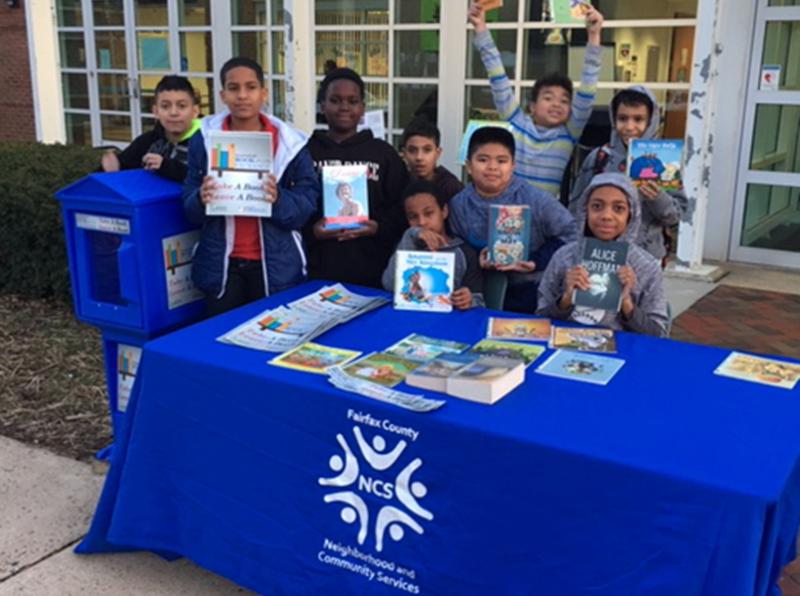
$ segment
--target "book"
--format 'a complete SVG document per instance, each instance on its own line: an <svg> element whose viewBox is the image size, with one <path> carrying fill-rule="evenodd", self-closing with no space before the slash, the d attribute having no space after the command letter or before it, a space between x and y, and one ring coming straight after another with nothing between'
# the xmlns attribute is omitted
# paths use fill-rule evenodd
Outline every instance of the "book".
<svg viewBox="0 0 800 596"><path fill-rule="evenodd" d="M614 331L610 329L594 327L553 327L549 347L556 349L563 349L594 352L613 353L617 351Z"/></svg>
<svg viewBox="0 0 800 596"><path fill-rule="evenodd" d="M791 390L794 388L800 378L800 364L793 363L755 356L734 351L730 353L722 363L714 370L714 374Z"/></svg>
<svg viewBox="0 0 800 596"><path fill-rule="evenodd" d="M585 23L586 15L593 4L588 0L550 0L550 16L552 21L556 23L565 25L570 24L581 24Z"/></svg>
<svg viewBox="0 0 800 596"><path fill-rule="evenodd" d="M502 7L504 3L503 0L477 0L478 5L485 11L493 10Z"/></svg>
<svg viewBox="0 0 800 596"><path fill-rule="evenodd" d="M531 215L529 205L489 205L489 235L488 239L489 261L497 265L510 265L520 261L529 261Z"/></svg>
<svg viewBox="0 0 800 596"><path fill-rule="evenodd" d="M464 132L459 149L458 159L459 163L463 164L467 163L469 142L473 133L480 128L489 126L503 128L513 133L513 129L509 122L498 120L479 120L469 120Z"/></svg>
<svg viewBox="0 0 800 596"><path fill-rule="evenodd" d="M450 296L454 289L455 254L447 252L405 251L397 250L396 257L394 307L400 310L413 310L433 312L452 312Z"/></svg>
<svg viewBox="0 0 800 596"><path fill-rule="evenodd" d="M582 265L587 269L591 286L589 290L582 290L576 289L573 294L573 303L577 306L616 312L620 309L622 298L622 285L617 274L618 269L626 263L628 244L624 242L599 240L595 238L585 238Z"/></svg>
<svg viewBox="0 0 800 596"><path fill-rule="evenodd" d="M482 356L491 356L503 358L514 359L523 361L526 367L534 361L545 351L545 347L540 345L533 345L514 342L485 339L479 342L472 347L469 352L475 354Z"/></svg>
<svg viewBox="0 0 800 596"><path fill-rule="evenodd" d="M272 205L266 199L264 184L273 168L273 145L271 133L257 132L219 131L214 130L208 133L208 145L210 149L208 160L208 175L214 178L217 186L215 191L214 200L206 205L206 215L271 217Z"/></svg>
<svg viewBox="0 0 800 596"><path fill-rule="evenodd" d="M345 372L352 376L388 387L393 387L403 381L408 373L418 367L420 363L390 354L382 353L373 353L361 359L342 368Z"/></svg>
<svg viewBox="0 0 800 596"><path fill-rule="evenodd" d="M326 374L328 368L334 366L341 366L353 360L361 354L360 352L329 347L311 342L307 342L301 346L277 356L268 362L273 365L316 374Z"/></svg>
<svg viewBox="0 0 800 596"><path fill-rule="evenodd" d="M607 384L614 377L624 364L624 360L610 357L563 350L557 350L536 369L536 373L566 379L603 385Z"/></svg>
<svg viewBox="0 0 800 596"><path fill-rule="evenodd" d="M488 339L526 341L549 341L551 336L551 321L547 318L519 318L489 317L486 336Z"/></svg>
<svg viewBox="0 0 800 596"><path fill-rule="evenodd" d="M628 157L628 174L634 184L638 186L647 181L656 182L663 190L678 190L682 188L682 159L684 144L684 140L649 140L635 139L630 142Z"/></svg>
<svg viewBox="0 0 800 596"><path fill-rule="evenodd" d="M516 387L523 383L525 378L525 363L520 360L497 357L482 357L461 368L446 379L446 390L448 394L468 400L486 404L491 404L495 403Z"/></svg>
<svg viewBox="0 0 800 596"><path fill-rule="evenodd" d="M414 333L402 339L385 350L384 353L391 354L410 360L421 362L425 362L433 359L443 354L459 353L469 348L469 344L462 343L450 340L437 339Z"/></svg>
<svg viewBox="0 0 800 596"><path fill-rule="evenodd" d="M417 368L406 376L406 384L416 387L445 393L447 388L447 379L465 366L479 359L480 355L469 353L461 353L457 354L447 353L441 355Z"/></svg>
<svg viewBox="0 0 800 596"><path fill-rule="evenodd" d="M324 227L329 230L346 229L356 229L369 219L369 207L367 183L367 166L363 165L327 166L322 167L323 205Z"/></svg>

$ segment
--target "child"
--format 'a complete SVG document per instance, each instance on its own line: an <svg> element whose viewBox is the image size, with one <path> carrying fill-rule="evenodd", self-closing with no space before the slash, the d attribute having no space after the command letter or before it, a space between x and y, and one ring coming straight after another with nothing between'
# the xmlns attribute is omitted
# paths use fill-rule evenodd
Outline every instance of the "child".
<svg viewBox="0 0 800 596"><path fill-rule="evenodd" d="M408 166L412 178L432 182L436 187L443 198L448 201L465 187L462 182L445 167L437 165L437 161L441 157L442 151L440 144L441 135L439 130L435 125L424 119L415 119L404 130L401 142L401 150L405 161Z"/></svg>
<svg viewBox="0 0 800 596"><path fill-rule="evenodd" d="M660 112L655 98L649 90L642 86L634 86L616 93L610 105L609 112L612 123L612 130L610 142L589 154L583 163L570 199L570 210L574 215L580 207L579 202L592 177L602 172L626 172L628 147L632 139L653 139L657 137L660 124ZM665 229L678 223L687 205L686 195L680 191L664 192L653 182L645 182L638 188L642 205L641 226L636 243L659 260L663 260L667 253L664 240Z"/></svg>
<svg viewBox="0 0 800 596"><path fill-rule="evenodd" d="M200 240L193 259L192 280L207 296L209 315L215 315L298 284L306 279L305 256L299 231L317 209L320 197L320 186L309 154L305 147L307 136L273 116L268 116L261 111L267 97L261 66L249 59L238 57L225 62L221 70L221 99L228 109L223 113L203 118L201 132L191 139L189 154L189 172L183 188L184 209L188 219L202 228ZM264 183L267 200L273 205L271 218L206 216L204 206L214 200L215 182L207 173L208 135L211 130L257 131L273 133L273 172Z"/></svg>
<svg viewBox="0 0 800 596"><path fill-rule="evenodd" d="M529 260L496 268L509 273L509 284L503 309L531 313L535 310L538 282L554 251L577 237L576 223L568 210L544 191L525 183L514 175L515 144L513 135L505 129L497 127L484 127L475 131L469 140L467 167L473 183L452 199L450 205L450 226L454 234L463 238L476 249L482 249L481 265L486 268L493 267L484 259L487 252L490 205L526 205L530 207L531 220Z"/></svg>
<svg viewBox="0 0 800 596"><path fill-rule="evenodd" d="M600 35L604 17L593 7L587 12L586 21L588 36L580 88L574 95L570 78L556 73L540 78L533 87L529 107L533 120L522 111L516 99L513 87L507 75L499 52L487 28L484 11L477 2L472 2L469 11L469 20L475 28L474 44L480 55L488 74L495 105L501 118L511 123L518 143L516 173L527 182L553 195L558 195L566 166L591 114L601 62Z"/></svg>
<svg viewBox="0 0 800 596"><path fill-rule="evenodd" d="M325 230L321 204L313 224L306 227L305 234L309 255L309 271L312 278L333 280L375 287L380 287L381 275L405 226L401 208L401 193L408 181L408 173L396 150L383 140L375 139L370 130L357 131L358 124L364 112L364 83L360 76L352 69L338 68L327 74L320 87L321 107L328 124L328 130L316 130L307 144L318 173L325 166L367 164L369 220L356 229Z"/></svg>
<svg viewBox="0 0 800 596"><path fill-rule="evenodd" d="M397 247L398 250L424 250L453 252L455 256L454 291L451 295L451 301L454 307L461 310L476 306L483 306L482 287L482 276L477 255L474 250L460 238L448 234L446 224L449 213L448 207L445 199L435 185L428 181L420 180L410 183L403 193L403 203L410 228L406 231ZM396 254L391 257L382 279L383 287L390 291L394 290Z"/></svg>
<svg viewBox="0 0 800 596"><path fill-rule="evenodd" d="M622 309L617 313L574 306L572 296L575 289L589 290L589 273L581 264L584 242L580 239L559 249L550 262L539 287L538 314L561 319L569 319L588 324L628 330L664 337L669 333L669 317L663 287L662 275L658 261L635 243L640 223L641 208L638 194L624 174L604 173L596 176L585 190L583 198L579 204L579 225L583 235L606 241L611 240L625 241L629 243L626 266L620 267L617 274L623 287Z"/></svg>
<svg viewBox="0 0 800 596"><path fill-rule="evenodd" d="M118 154L112 150L105 153L101 161L101 169L106 172L142 168L153 171L160 176L182 183L187 175L187 165L189 139L200 129L200 121L196 119L199 113L195 92L190 82L185 77L174 75L167 75L160 80L156 87L152 111L157 119L155 127L150 131L139 136L124 150Z"/></svg>

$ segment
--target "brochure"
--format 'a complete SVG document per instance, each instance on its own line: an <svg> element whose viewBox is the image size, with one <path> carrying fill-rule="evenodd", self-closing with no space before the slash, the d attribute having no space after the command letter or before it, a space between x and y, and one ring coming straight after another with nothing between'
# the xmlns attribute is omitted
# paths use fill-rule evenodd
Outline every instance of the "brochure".
<svg viewBox="0 0 800 596"><path fill-rule="evenodd" d="M591 327L553 327L549 347L557 349L564 349L594 352L613 353L617 351L614 331L610 329Z"/></svg>
<svg viewBox="0 0 800 596"><path fill-rule="evenodd" d="M628 174L634 184L639 185L644 182L649 181L656 182L663 190L678 190L682 188L682 157L684 144L684 140L651 140L633 139L630 144L628 155Z"/></svg>
<svg viewBox="0 0 800 596"><path fill-rule="evenodd" d="M466 164L468 157L468 150L470 138L474 132L480 128L490 126L503 128L513 133L512 125L508 122L499 120L469 120L465 129L459 149L458 161L462 164Z"/></svg>
<svg viewBox="0 0 800 596"><path fill-rule="evenodd" d="M621 359L563 350L558 350L547 359L536 369L536 373L572 380L597 384L606 385L616 374L623 365L625 361Z"/></svg>
<svg viewBox="0 0 800 596"><path fill-rule="evenodd" d="M359 165L335 166L323 166L322 172L324 228L330 230L359 228L365 222L369 220L369 207L367 181L367 165Z"/></svg>
<svg viewBox="0 0 800 596"><path fill-rule="evenodd" d="M551 321L547 318L518 318L490 317L488 321L487 332L486 337L490 339L505 340L528 341L549 341L551 334Z"/></svg>
<svg viewBox="0 0 800 596"><path fill-rule="evenodd" d="M425 362L433 359L443 354L459 353L469 348L469 344L462 343L450 340L437 339L414 333L401 340L388 348L383 353L392 354L399 357L419 362Z"/></svg>
<svg viewBox="0 0 800 596"><path fill-rule="evenodd" d="M800 378L800 364L793 363L755 356L738 352L731 352L721 364L715 369L714 374L791 390L794 388Z"/></svg>
<svg viewBox="0 0 800 596"><path fill-rule="evenodd" d="M433 411L446 404L445 400L428 399L420 395L415 395L402 392L371 382L358 379L344 372L339 366L328 368L329 381L338 388L380 401L388 403L413 411L421 413Z"/></svg>
<svg viewBox="0 0 800 596"><path fill-rule="evenodd" d="M489 261L497 265L509 265L529 259L531 216L529 205L489 205L489 236L488 241Z"/></svg>
<svg viewBox="0 0 800 596"><path fill-rule="evenodd" d="M360 352L329 347L314 343L308 342L290 351L275 357L268 362L274 365L317 374L325 374L329 367L348 363L360 355Z"/></svg>
<svg viewBox="0 0 800 596"><path fill-rule="evenodd" d="M227 131L211 131L208 135L208 145L211 149L208 161L208 175L214 178L217 185L214 201L206 205L206 215L212 215L268 217L272 216L272 204L266 201L266 195L263 186L273 169L272 133Z"/></svg>
<svg viewBox="0 0 800 596"><path fill-rule="evenodd" d="M450 296L454 289L455 254L447 252L407 251L397 250L396 257L394 307L400 310L413 310L433 312L452 312Z"/></svg>
<svg viewBox="0 0 800 596"><path fill-rule="evenodd" d="M581 24L585 23L586 15L592 3L588 0L550 0L550 13L552 21L558 24Z"/></svg>
<svg viewBox="0 0 800 596"><path fill-rule="evenodd" d="M575 306L618 312L621 306L622 294L622 285L617 274L618 269L626 263L628 248L627 242L603 241L593 238L585 238L582 264L587 269L591 286L589 290L574 290L573 299Z"/></svg>
<svg viewBox="0 0 800 596"><path fill-rule="evenodd" d="M484 339L473 346L469 352L483 356L493 356L514 359L523 361L526 367L538 358L546 350L545 346L519 343L515 342L503 341Z"/></svg>
<svg viewBox="0 0 800 596"><path fill-rule="evenodd" d="M420 363L390 354L382 353L374 353L342 368L347 374L388 387L393 387L403 381L408 373L418 367Z"/></svg>

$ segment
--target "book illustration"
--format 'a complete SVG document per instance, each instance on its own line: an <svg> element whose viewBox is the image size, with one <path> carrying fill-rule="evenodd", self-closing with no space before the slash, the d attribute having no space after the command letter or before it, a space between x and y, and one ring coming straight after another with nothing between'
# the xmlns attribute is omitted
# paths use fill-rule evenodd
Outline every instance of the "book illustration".
<svg viewBox="0 0 800 596"><path fill-rule="evenodd" d="M388 348L383 353L392 354L410 360L421 362L425 362L433 359L443 354L455 353L459 353L469 348L469 344L460 343L455 341L438 339L416 334L411 334Z"/></svg>
<svg viewBox="0 0 800 596"><path fill-rule="evenodd" d="M364 222L369 221L369 208L367 178L367 165L330 166L323 166L322 171L323 199L323 213L325 220L325 228L330 230L359 228Z"/></svg>
<svg viewBox="0 0 800 596"><path fill-rule="evenodd" d="M630 144L628 158L628 174L635 185L648 181L654 182L665 190L678 190L682 188L682 160L684 140L651 140L633 139Z"/></svg>
<svg viewBox="0 0 800 596"><path fill-rule="evenodd" d="M726 358L713 372L719 375L792 390L800 379L800 364L793 363L755 356L738 352L732 352Z"/></svg>
<svg viewBox="0 0 800 596"><path fill-rule="evenodd" d="M317 374L325 374L328 367L335 366L341 366L351 361L360 355L360 352L329 347L309 342L274 358L268 362L274 365Z"/></svg>
<svg viewBox="0 0 800 596"><path fill-rule="evenodd" d="M624 364L624 360L610 357L574 352L559 349L536 369L537 373L566 379L605 385L613 378Z"/></svg>
<svg viewBox="0 0 800 596"><path fill-rule="evenodd" d="M530 208L526 205L490 205L489 214L489 260L497 265L510 265L517 262L528 260L531 219Z"/></svg>
<svg viewBox="0 0 800 596"><path fill-rule="evenodd" d="M551 334L551 323L550 319L544 318L514 318L490 317L488 321L487 334L487 339L527 341L549 341Z"/></svg>
<svg viewBox="0 0 800 596"><path fill-rule="evenodd" d="M574 290L573 301L576 306L618 312L621 304L622 296L622 285L617 274L619 268L626 263L628 248L627 242L603 241L593 238L585 238L582 263L589 275L590 290Z"/></svg>
<svg viewBox="0 0 800 596"><path fill-rule="evenodd" d="M342 368L346 373L355 377L373 382L388 387L393 387L403 381L408 373L416 369L421 363L398 357L392 354L380 353L374 353Z"/></svg>
<svg viewBox="0 0 800 596"><path fill-rule="evenodd" d="M767 64L761 66L761 76L759 89L762 91L778 91L780 88L780 82L782 67L781 65L765 65Z"/></svg>
<svg viewBox="0 0 800 596"><path fill-rule="evenodd" d="M469 120L465 129L459 149L458 162L462 164L467 163L469 142L472 135L477 129L488 126L504 128L513 134L513 129L510 123L502 120Z"/></svg>
<svg viewBox="0 0 800 596"><path fill-rule="evenodd" d="M511 359L520 360L524 362L526 367L534 361L545 351L545 347L540 345L533 345L514 342L484 339L473 346L470 350L471 353L477 354L483 356L492 356Z"/></svg>
<svg viewBox="0 0 800 596"><path fill-rule="evenodd" d="M614 331L610 329L602 328L591 328L553 327L550 348L595 352L616 353L616 343Z"/></svg>
<svg viewBox="0 0 800 596"><path fill-rule="evenodd" d="M560 24L583 24L592 5L589 0L550 0L550 15L553 22Z"/></svg>
<svg viewBox="0 0 800 596"><path fill-rule="evenodd" d="M453 290L454 280L455 258L454 253L438 252L397 251L395 279L394 305L396 309L407 310L417 310L433 312L452 312L450 297Z"/></svg>
<svg viewBox="0 0 800 596"><path fill-rule="evenodd" d="M216 185L214 200L206 206L206 215L231 215L265 217L271 217L272 206L266 199L264 184L273 167L272 138L271 133L258 132L212 131L208 134L208 145L210 149L207 174L215 179Z"/></svg>

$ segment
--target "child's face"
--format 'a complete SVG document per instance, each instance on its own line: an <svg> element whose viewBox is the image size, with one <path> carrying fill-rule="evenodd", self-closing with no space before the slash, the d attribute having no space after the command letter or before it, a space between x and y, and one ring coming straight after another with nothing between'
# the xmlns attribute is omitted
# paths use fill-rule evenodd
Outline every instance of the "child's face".
<svg viewBox="0 0 800 596"><path fill-rule="evenodd" d="M344 183L338 186L336 190L337 197L343 202L349 201L352 197L352 188L350 184Z"/></svg>
<svg viewBox="0 0 800 596"><path fill-rule="evenodd" d="M440 207L436 199L432 194L422 193L407 197L404 204L408 224L412 227L417 227L443 235L445 232L445 221L448 215L448 206Z"/></svg>
<svg viewBox="0 0 800 596"><path fill-rule="evenodd" d="M191 128L192 122L199 114L199 109L191 95L185 91L171 90L158 93L152 108L152 112L169 135L180 138Z"/></svg>
<svg viewBox="0 0 800 596"><path fill-rule="evenodd" d="M546 128L553 128L565 124L569 119L571 107L571 99L567 90L559 86L544 87L540 90L536 101L530 103L529 107L535 123Z"/></svg>
<svg viewBox="0 0 800 596"><path fill-rule="evenodd" d="M615 128L618 135L627 146L631 140L641 138L645 131L649 123L649 111L646 105L642 104L638 105L630 105L620 104L617 109L615 116Z"/></svg>
<svg viewBox="0 0 800 596"><path fill-rule="evenodd" d="M507 188L513 175L514 161L512 154L507 147L499 143L488 143L478 147L467 161L467 168L477 190L482 196L491 198L500 194Z"/></svg>
<svg viewBox="0 0 800 596"><path fill-rule="evenodd" d="M619 237L625 232L630 216L630 207L626 195L619 189L613 186L603 186L595 189L590 196L587 206L587 224L593 235L600 240L606 241L613 240Z"/></svg>
<svg viewBox="0 0 800 596"><path fill-rule="evenodd" d="M411 172L415 178L430 180L433 178L437 162L441 155L442 149L436 145L433 139L418 135L413 135L406 142L403 151L403 156Z"/></svg>
<svg viewBox="0 0 800 596"><path fill-rule="evenodd" d="M267 91L253 70L244 66L231 69L226 75L224 86L220 93L222 101L228 108L233 118L241 121L256 120L260 111L267 99Z"/></svg>
<svg viewBox="0 0 800 596"><path fill-rule="evenodd" d="M359 122L364 113L365 108L359 87L355 82L345 79L334 80L329 86L321 107L331 130L348 133L356 131Z"/></svg>

